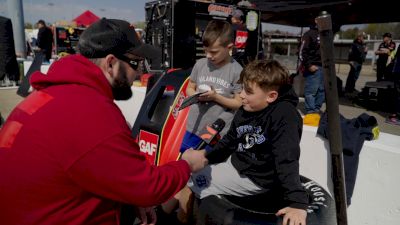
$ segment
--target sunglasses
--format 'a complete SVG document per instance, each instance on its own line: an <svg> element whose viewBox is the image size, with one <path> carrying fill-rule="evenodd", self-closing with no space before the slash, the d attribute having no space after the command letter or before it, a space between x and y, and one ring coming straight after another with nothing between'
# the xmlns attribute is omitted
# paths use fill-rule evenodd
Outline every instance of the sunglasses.
<svg viewBox="0 0 400 225"><path fill-rule="evenodd" d="M136 72L142 63L144 59L131 59L123 55L118 55L120 56L115 56L119 59L129 64L131 68L135 70Z"/></svg>

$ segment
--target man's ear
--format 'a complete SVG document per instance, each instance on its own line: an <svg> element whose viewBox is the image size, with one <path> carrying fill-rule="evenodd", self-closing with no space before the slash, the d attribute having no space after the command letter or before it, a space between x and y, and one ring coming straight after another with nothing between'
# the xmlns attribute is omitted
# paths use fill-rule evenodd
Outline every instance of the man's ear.
<svg viewBox="0 0 400 225"><path fill-rule="evenodd" d="M115 71L117 60L115 56L111 54L110 54L103 58L101 59L101 63L99 66L103 72L104 75L110 84L113 84L115 75L116 75L117 71Z"/></svg>
<svg viewBox="0 0 400 225"><path fill-rule="evenodd" d="M273 91L269 91L267 94L267 101L269 104L275 101L278 97L278 92L274 90Z"/></svg>
<svg viewBox="0 0 400 225"><path fill-rule="evenodd" d="M115 64L117 61L115 56L111 54L110 54L106 56L104 62L104 66L105 70L109 75L112 78L114 76L114 72L113 67L114 69Z"/></svg>

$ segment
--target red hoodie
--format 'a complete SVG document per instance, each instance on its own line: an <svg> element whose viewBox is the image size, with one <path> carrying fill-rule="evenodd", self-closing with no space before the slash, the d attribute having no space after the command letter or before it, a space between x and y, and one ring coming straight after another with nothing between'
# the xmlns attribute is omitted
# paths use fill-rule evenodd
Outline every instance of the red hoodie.
<svg viewBox="0 0 400 225"><path fill-rule="evenodd" d="M46 75L39 72L34 73L31 78L32 86L37 90L31 94L15 108L0 131L0 224L14 225L42 224L118 224L119 203L127 203L139 206L152 206L165 202L185 185L190 175L190 169L185 161L174 162L158 167L148 164L130 134L130 130L119 108L114 104L111 87L100 69L87 59L78 54L61 59L53 64Z"/></svg>

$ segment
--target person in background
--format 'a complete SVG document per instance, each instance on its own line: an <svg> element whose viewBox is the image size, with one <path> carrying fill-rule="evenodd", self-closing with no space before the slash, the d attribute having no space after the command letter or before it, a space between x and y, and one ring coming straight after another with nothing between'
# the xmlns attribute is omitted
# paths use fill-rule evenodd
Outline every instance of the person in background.
<svg viewBox="0 0 400 225"><path fill-rule="evenodd" d="M2 116L0 112L0 128L1 128L4 122L4 118Z"/></svg>
<svg viewBox="0 0 400 225"><path fill-rule="evenodd" d="M20 73L15 50L14 39L12 24L11 19L4 17L0 16L0 75L0 87L8 86L12 86L19 85Z"/></svg>
<svg viewBox="0 0 400 225"><path fill-rule="evenodd" d="M49 59L50 61L52 55L53 39L53 34L52 30L48 27L47 28L46 24L44 20L39 20L37 23L38 29L39 27L37 38L37 42L38 50L44 53L45 57L45 62L49 62Z"/></svg>
<svg viewBox="0 0 400 225"><path fill-rule="evenodd" d="M302 38L300 49L300 61L304 67L304 71L303 75L305 79L304 84L305 111L304 124L310 125L317 126L320 118L320 114L321 108L325 100L324 77L322 68L322 64L320 50L320 40L318 30L315 22L306 33L305 32Z"/></svg>
<svg viewBox="0 0 400 225"><path fill-rule="evenodd" d="M0 131L0 212L1 224L13 225L48 224L79 224L114 225L119 224L119 211L122 203L140 207L142 224L156 224L155 212L150 207L163 203L185 186L191 173L202 169L207 163L204 152L192 150L185 151L180 160L157 167L149 164L134 139L123 115L113 100L126 100L132 96L131 85L134 80L141 72L141 64L145 57L151 57L152 47L141 42L132 26L127 21L102 18L93 24L82 33L78 45L79 54L67 56L53 63L47 74L36 72L31 76L31 83L35 90L14 109Z"/></svg>
<svg viewBox="0 0 400 225"><path fill-rule="evenodd" d="M358 78L360 74L362 67L362 65L365 59L367 53L367 49L366 45L364 41L364 33L361 33L357 35L357 36L354 40L351 47L349 51L348 59L350 67L350 69L346 82L345 88L345 92L349 93L353 93L355 90L355 85Z"/></svg>
<svg viewBox="0 0 400 225"><path fill-rule="evenodd" d="M246 52L246 48L247 42L249 35L249 33L244 22L244 16L243 12L239 9L235 9L233 13L231 19L232 26L234 37L234 47L232 50L232 56L242 67L246 65L248 62L248 60Z"/></svg>
<svg viewBox="0 0 400 225"><path fill-rule="evenodd" d="M376 52L375 50L375 55L378 55L378 58L376 62L377 68L377 82L388 79L389 74L392 71L388 71L388 67L386 67L390 64L391 60L390 56L393 51L395 50L396 46L396 44L392 41L392 37L391 33L385 33L383 36L383 41L379 46L377 50Z"/></svg>
<svg viewBox="0 0 400 225"><path fill-rule="evenodd" d="M395 99L394 106L395 104L395 110L386 120L387 123L400 126L400 45L399 45L396 52L394 59L393 65L392 76L393 77L395 94L396 94Z"/></svg>

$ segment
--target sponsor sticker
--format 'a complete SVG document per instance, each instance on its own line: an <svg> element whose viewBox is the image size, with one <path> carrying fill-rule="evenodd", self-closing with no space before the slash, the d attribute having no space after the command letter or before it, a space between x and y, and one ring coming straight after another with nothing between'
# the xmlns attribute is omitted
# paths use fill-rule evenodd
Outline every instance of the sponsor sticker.
<svg viewBox="0 0 400 225"><path fill-rule="evenodd" d="M235 46L240 49L244 48L246 47L246 43L248 38L248 32L246 31L238 31L240 30L236 31Z"/></svg>
<svg viewBox="0 0 400 225"><path fill-rule="evenodd" d="M219 16L227 17L232 14L233 10L233 7L231 6L228 7L220 5L212 4L210 4L208 8L208 11L210 15Z"/></svg>
<svg viewBox="0 0 400 225"><path fill-rule="evenodd" d="M159 135L142 130L140 130L139 137L139 142L140 151L144 153L148 162L149 162L154 165L157 153L159 137Z"/></svg>

